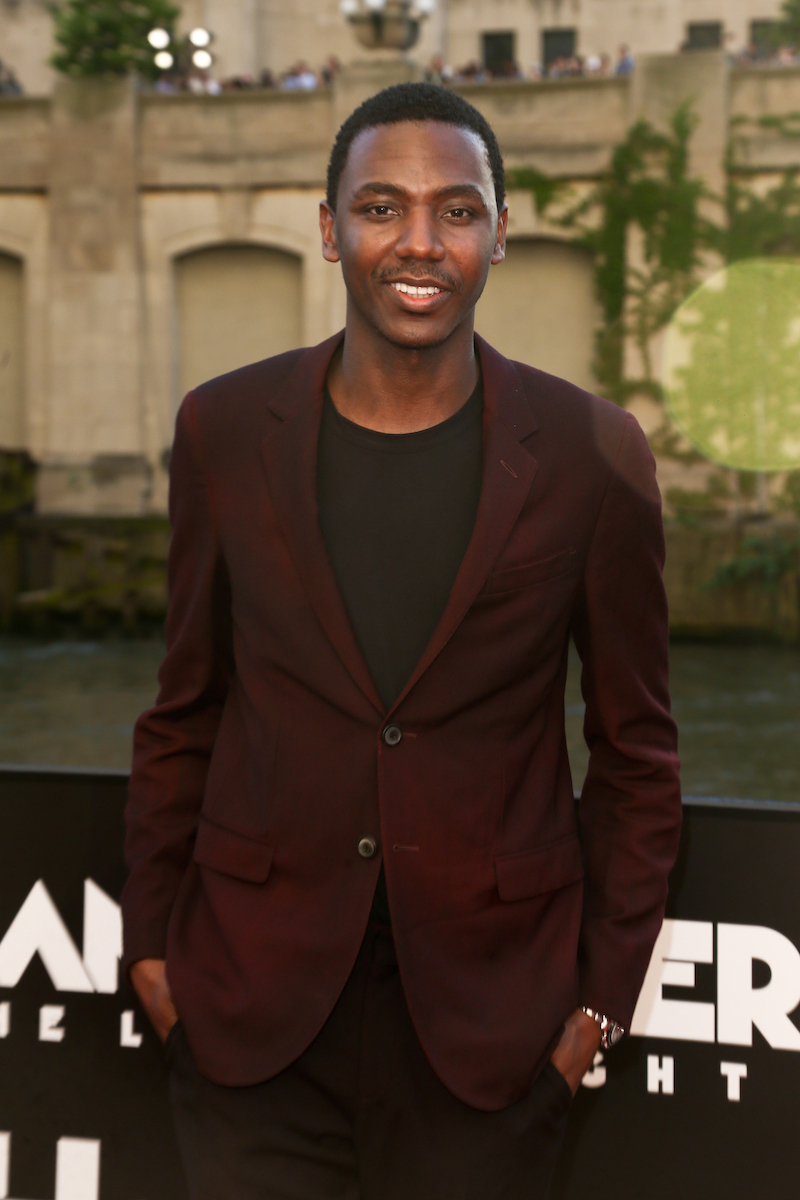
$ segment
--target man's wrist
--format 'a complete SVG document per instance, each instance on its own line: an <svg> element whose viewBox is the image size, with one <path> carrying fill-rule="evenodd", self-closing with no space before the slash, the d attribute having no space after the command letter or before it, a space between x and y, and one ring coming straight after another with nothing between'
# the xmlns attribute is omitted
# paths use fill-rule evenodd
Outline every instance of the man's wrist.
<svg viewBox="0 0 800 1200"><path fill-rule="evenodd" d="M582 1006L580 1010L599 1025L601 1033L601 1045L604 1050L608 1050L618 1043L625 1034L626 1030L615 1020L587 1006Z"/></svg>

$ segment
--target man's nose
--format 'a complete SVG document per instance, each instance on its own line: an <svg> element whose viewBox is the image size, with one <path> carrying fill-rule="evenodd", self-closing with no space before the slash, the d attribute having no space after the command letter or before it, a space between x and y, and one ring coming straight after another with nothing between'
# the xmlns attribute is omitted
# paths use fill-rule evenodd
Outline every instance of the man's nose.
<svg viewBox="0 0 800 1200"><path fill-rule="evenodd" d="M398 257L441 260L445 257L445 250L440 238L435 217L424 208L410 210L395 248Z"/></svg>

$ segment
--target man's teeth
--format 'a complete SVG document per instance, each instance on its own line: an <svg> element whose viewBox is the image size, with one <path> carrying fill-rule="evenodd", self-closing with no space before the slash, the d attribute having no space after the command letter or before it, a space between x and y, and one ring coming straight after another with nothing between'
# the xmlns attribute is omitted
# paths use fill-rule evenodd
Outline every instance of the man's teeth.
<svg viewBox="0 0 800 1200"><path fill-rule="evenodd" d="M408 295L421 297L432 296L440 293L442 289L434 286L416 286L410 285L400 282L396 282L391 285L395 290Z"/></svg>

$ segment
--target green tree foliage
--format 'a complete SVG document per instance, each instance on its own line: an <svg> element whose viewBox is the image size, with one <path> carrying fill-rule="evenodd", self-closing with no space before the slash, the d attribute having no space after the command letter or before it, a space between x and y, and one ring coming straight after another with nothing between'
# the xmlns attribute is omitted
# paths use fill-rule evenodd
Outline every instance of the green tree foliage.
<svg viewBox="0 0 800 1200"><path fill-rule="evenodd" d="M58 49L49 62L61 73L74 77L94 77L108 75L125 75L133 70L144 77L154 78L159 74L154 62L154 52L147 39L148 34L155 26L171 31L181 10L167 0L66 0L53 10L55 41Z"/></svg>
<svg viewBox="0 0 800 1200"><path fill-rule="evenodd" d="M800 46L800 0L784 0L781 9L781 19L777 30L780 40L793 46Z"/></svg>

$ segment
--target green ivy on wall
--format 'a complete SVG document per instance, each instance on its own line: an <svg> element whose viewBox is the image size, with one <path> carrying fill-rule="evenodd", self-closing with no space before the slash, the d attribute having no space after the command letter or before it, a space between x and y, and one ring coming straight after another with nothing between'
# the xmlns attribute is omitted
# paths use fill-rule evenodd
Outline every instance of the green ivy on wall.
<svg viewBox="0 0 800 1200"><path fill-rule="evenodd" d="M697 120L688 101L675 110L666 132L658 132L647 121L638 121L614 151L608 173L582 200L553 218L555 223L575 231L577 241L593 254L595 289L603 320L596 334L594 370L601 392L621 404L634 392L661 397L661 388L653 373L650 350L653 336L668 323L677 308L699 283L700 266L711 254L723 263L768 256L800 256L800 187L796 170L785 171L777 185L762 194L749 187L746 173L736 170L730 148L724 196L714 196L701 180L689 175L689 145ZM566 185L533 169L509 171L509 186L530 189L540 214L564 197ZM638 349L644 375L636 380L624 377L624 344L631 337ZM771 123L784 136L800 136L800 113L778 118L762 118L757 124ZM743 122L734 122L735 136L741 136ZM638 233L638 253L631 254L632 242ZM708 214L718 212L718 221Z"/></svg>

